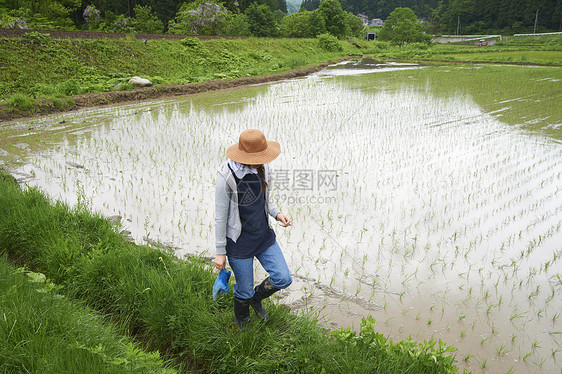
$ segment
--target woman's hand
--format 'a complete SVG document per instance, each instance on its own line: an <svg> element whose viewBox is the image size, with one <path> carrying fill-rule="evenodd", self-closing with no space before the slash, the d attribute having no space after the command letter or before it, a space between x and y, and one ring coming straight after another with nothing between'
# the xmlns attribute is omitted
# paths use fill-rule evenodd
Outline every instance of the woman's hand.
<svg viewBox="0 0 562 374"><path fill-rule="evenodd" d="M291 224L289 217L281 213L278 213L276 217L276 220L280 222L281 222L282 226L285 227L290 226Z"/></svg>
<svg viewBox="0 0 562 374"><path fill-rule="evenodd" d="M226 255L216 255L214 262L214 266L219 270L225 269L224 268L226 264Z"/></svg>

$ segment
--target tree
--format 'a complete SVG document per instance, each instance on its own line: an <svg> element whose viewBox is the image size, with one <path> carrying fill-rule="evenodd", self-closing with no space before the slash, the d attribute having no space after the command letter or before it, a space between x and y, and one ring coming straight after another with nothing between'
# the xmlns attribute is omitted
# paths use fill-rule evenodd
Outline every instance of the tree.
<svg viewBox="0 0 562 374"><path fill-rule="evenodd" d="M288 10L287 9L287 5L286 0L278 0L278 5L277 9L281 11L286 14L287 14Z"/></svg>
<svg viewBox="0 0 562 374"><path fill-rule="evenodd" d="M248 17L244 14L233 14L235 15L230 15L227 24L226 31L226 35L233 36L251 36L252 34L249 27L249 21Z"/></svg>
<svg viewBox="0 0 562 374"><path fill-rule="evenodd" d="M134 8L135 17L132 21L133 28L138 32L145 33L162 33L164 29L164 25L152 12L151 6L146 6L136 5Z"/></svg>
<svg viewBox="0 0 562 374"><path fill-rule="evenodd" d="M314 10L316 11L310 12L308 21L309 23L310 37L316 37L319 35L327 32L325 20L319 10Z"/></svg>
<svg viewBox="0 0 562 374"><path fill-rule="evenodd" d="M252 3L246 10L245 13L248 17L249 27L252 35L263 37L272 37L278 35L278 27L276 22L276 18L270 7L265 4Z"/></svg>
<svg viewBox="0 0 562 374"><path fill-rule="evenodd" d="M430 42L431 38L432 37L422 32L422 23L416 20L416 16L413 10L409 8L404 8L398 7L389 16L379 34L379 39L387 41L400 46L412 42Z"/></svg>
<svg viewBox="0 0 562 374"><path fill-rule="evenodd" d="M461 34L474 33L507 33L520 31L532 32L534 25L537 9L539 13L539 25L547 30L556 31L561 30L561 0L500 0L496 1L480 0L441 0L431 17L436 32L452 33L456 32L459 19L461 27Z"/></svg>
<svg viewBox="0 0 562 374"><path fill-rule="evenodd" d="M320 4L318 9L323 18L325 22L326 28L329 33L339 38L342 38L348 35L348 28L346 22L346 14L343 10L339 1L337 0L323 0Z"/></svg>
<svg viewBox="0 0 562 374"><path fill-rule="evenodd" d="M291 14L283 18L280 24L280 33L282 37L299 38L314 38L318 35L326 33L326 29L324 20L321 15L317 10L312 12L304 10L299 11L301 12Z"/></svg>
<svg viewBox="0 0 562 374"><path fill-rule="evenodd" d="M97 29L100 24L100 16L101 12L94 6L96 5L89 5L84 9L83 13L83 17L90 30L94 30Z"/></svg>
<svg viewBox="0 0 562 374"><path fill-rule="evenodd" d="M226 31L228 20L228 11L221 5L210 1L198 0L191 3L184 3L178 12L174 21L171 21L169 27L169 33L174 34L212 35L223 35Z"/></svg>
<svg viewBox="0 0 562 374"><path fill-rule="evenodd" d="M313 11L319 8L320 2L320 0L303 0L301 4L300 10L304 10Z"/></svg>
<svg viewBox="0 0 562 374"><path fill-rule="evenodd" d="M352 14L353 13L346 12L345 16L346 18L347 29L349 33L349 36L358 37L362 34L365 27L363 24L362 20L358 17Z"/></svg>

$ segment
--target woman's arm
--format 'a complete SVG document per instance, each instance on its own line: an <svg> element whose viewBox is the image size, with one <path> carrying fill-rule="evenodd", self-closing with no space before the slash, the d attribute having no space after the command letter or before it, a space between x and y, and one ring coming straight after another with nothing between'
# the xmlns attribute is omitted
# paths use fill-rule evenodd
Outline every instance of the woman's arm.
<svg viewBox="0 0 562 374"><path fill-rule="evenodd" d="M228 193L229 188L224 177L222 175L218 174L216 178L215 205L215 231L216 253L218 255L226 255L226 235L230 201L229 192Z"/></svg>

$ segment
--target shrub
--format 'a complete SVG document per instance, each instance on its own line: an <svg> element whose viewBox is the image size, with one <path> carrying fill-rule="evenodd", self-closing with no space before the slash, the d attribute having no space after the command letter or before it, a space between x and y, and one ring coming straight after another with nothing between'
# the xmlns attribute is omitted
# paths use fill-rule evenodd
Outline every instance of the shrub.
<svg viewBox="0 0 562 374"><path fill-rule="evenodd" d="M164 29L164 26L161 20L158 19L153 13L152 9L149 5L145 6L137 5L134 8L135 18L132 20L135 31L142 33L162 33Z"/></svg>
<svg viewBox="0 0 562 374"><path fill-rule="evenodd" d="M79 83L77 79L72 78L62 83L57 85L57 90L61 93L67 96L77 95L78 94L82 91Z"/></svg>
<svg viewBox="0 0 562 374"><path fill-rule="evenodd" d="M408 49L415 50L428 50L429 48L429 44L427 43L418 42L414 42L406 45L407 50Z"/></svg>
<svg viewBox="0 0 562 374"><path fill-rule="evenodd" d="M46 34L37 32L29 32L24 34L24 39L33 42L31 43L36 43L42 45L46 44L50 41L52 41L50 34Z"/></svg>
<svg viewBox="0 0 562 374"><path fill-rule="evenodd" d="M35 85L26 91L27 94L35 98L40 97L53 96L57 94L58 92L55 86L40 83Z"/></svg>
<svg viewBox="0 0 562 374"><path fill-rule="evenodd" d="M175 19L170 21L169 26L169 33L174 34L215 35L220 35L224 34L227 25L228 11L223 5L209 0L197 0L190 3L184 3L176 14Z"/></svg>
<svg viewBox="0 0 562 374"><path fill-rule="evenodd" d="M319 44L322 49L329 52L339 52L343 51L343 48L336 37L328 33L323 33L325 34L318 35L317 38Z"/></svg>
<svg viewBox="0 0 562 374"><path fill-rule="evenodd" d="M248 17L244 14L236 14L238 15L233 15L228 18L226 29L226 35L231 36L251 36L249 25L249 21Z"/></svg>
<svg viewBox="0 0 562 374"><path fill-rule="evenodd" d="M195 37L189 37L181 40L180 43L184 46L190 48L198 48L202 47L202 43L201 40Z"/></svg>
<svg viewBox="0 0 562 374"><path fill-rule="evenodd" d="M28 110L32 107L33 103L33 99L32 98L28 96L23 94L18 93L11 96L6 100L6 104L24 110Z"/></svg>

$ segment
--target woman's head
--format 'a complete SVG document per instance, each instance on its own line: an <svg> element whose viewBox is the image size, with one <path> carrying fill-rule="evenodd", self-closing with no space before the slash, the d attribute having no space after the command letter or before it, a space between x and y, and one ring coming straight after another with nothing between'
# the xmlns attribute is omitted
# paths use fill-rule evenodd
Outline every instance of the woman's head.
<svg viewBox="0 0 562 374"><path fill-rule="evenodd" d="M234 161L257 168L261 165L273 161L280 153L280 146L278 142L266 140L265 136L262 131L255 129L249 129L242 132L240 135L238 143L233 145L227 149L226 154L228 158Z"/></svg>

